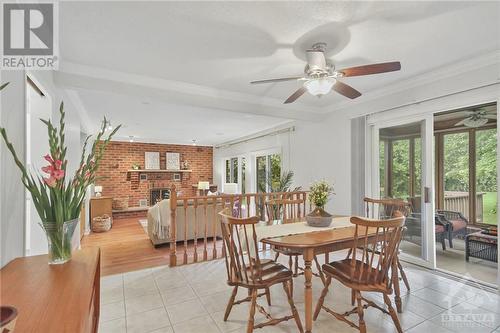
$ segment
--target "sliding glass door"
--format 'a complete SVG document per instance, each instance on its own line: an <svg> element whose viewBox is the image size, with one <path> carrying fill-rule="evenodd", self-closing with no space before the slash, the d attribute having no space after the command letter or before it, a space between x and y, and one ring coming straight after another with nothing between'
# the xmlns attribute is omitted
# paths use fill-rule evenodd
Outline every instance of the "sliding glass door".
<svg viewBox="0 0 500 333"><path fill-rule="evenodd" d="M406 222L407 231L401 244L402 256L408 260L431 267L435 263L434 250L434 245L435 234L433 214L433 203L430 197L433 189L432 156L432 136L433 126L431 116L410 121L382 122L373 126L372 177L371 196L377 198L385 198L400 199L409 203L411 212L408 216Z"/></svg>

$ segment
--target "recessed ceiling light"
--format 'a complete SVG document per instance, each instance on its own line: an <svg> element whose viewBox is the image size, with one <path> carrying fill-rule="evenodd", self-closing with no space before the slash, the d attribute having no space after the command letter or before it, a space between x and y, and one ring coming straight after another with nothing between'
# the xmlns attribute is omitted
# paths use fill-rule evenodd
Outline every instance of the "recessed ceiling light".
<svg viewBox="0 0 500 333"><path fill-rule="evenodd" d="M142 101L141 103L144 105L148 105L151 103L148 101Z"/></svg>
<svg viewBox="0 0 500 333"><path fill-rule="evenodd" d="M196 140L194 139L192 140L190 141L192 141L192 145L195 146L196 144Z"/></svg>
<svg viewBox="0 0 500 333"><path fill-rule="evenodd" d="M129 142L134 142L134 136L129 136Z"/></svg>
<svg viewBox="0 0 500 333"><path fill-rule="evenodd" d="M217 132L216 134L217 136L221 136L225 134L221 132Z"/></svg>

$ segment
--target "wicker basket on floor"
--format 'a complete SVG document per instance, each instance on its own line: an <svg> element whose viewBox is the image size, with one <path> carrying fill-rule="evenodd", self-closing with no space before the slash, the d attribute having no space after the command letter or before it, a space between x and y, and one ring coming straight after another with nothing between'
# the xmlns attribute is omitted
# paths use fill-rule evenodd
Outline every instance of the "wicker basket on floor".
<svg viewBox="0 0 500 333"><path fill-rule="evenodd" d="M94 217L92 221L92 231L95 232L105 232L110 230L111 229L112 221L110 216L106 214L105 214L101 216Z"/></svg>

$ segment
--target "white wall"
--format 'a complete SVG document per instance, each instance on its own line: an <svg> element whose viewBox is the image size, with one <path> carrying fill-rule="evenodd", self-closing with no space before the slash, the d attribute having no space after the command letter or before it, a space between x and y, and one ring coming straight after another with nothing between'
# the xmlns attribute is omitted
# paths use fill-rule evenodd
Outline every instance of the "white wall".
<svg viewBox="0 0 500 333"><path fill-rule="evenodd" d="M282 170L290 170L295 173L294 186L301 186L307 190L312 182L323 179L335 185L335 194L327 206L327 210L335 214L349 214L351 210L350 155L350 118L345 114L334 114L319 122L300 121L293 123L296 131L261 138L225 148L215 148L214 153L214 180L220 187L223 174L225 158L244 155L248 159L254 157L255 152L274 149L282 150Z"/></svg>
<svg viewBox="0 0 500 333"><path fill-rule="evenodd" d="M10 154L2 140L0 139L0 180L0 265L3 266L13 259L24 255L24 239L25 201L24 188L20 180L20 174ZM4 89L0 94L1 107L0 114L0 126L7 129L8 135L16 150L21 161L24 161L25 155L25 76L23 71L2 71L0 77L0 83L10 82L9 86Z"/></svg>

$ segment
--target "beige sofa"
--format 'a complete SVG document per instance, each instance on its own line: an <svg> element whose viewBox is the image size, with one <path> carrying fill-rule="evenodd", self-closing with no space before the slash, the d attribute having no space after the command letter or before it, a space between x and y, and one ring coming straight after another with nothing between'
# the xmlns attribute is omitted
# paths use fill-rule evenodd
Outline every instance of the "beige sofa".
<svg viewBox="0 0 500 333"><path fill-rule="evenodd" d="M154 246L171 242L170 232L172 223L170 205L170 200L168 199L158 203L149 209L147 214L148 224L148 235ZM207 217L205 220L205 208L203 204L198 203L196 211L197 238L202 239L205 235L205 222L207 225L207 236L210 240L214 234L214 227L216 228L215 233L216 237L221 237L220 225L218 219L217 213L223 209L222 204L217 204L215 213L213 203L207 203L206 212L207 210ZM176 223L176 241L185 241L185 226L187 223L187 240L193 240L195 237L195 215L194 200L188 201L188 207L185 215L184 202L178 199L177 204L175 221Z"/></svg>

